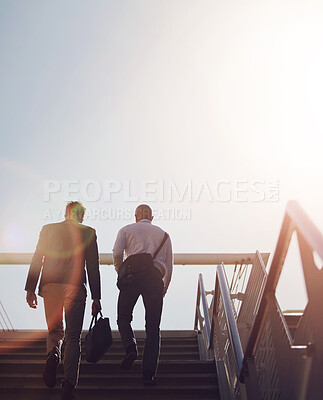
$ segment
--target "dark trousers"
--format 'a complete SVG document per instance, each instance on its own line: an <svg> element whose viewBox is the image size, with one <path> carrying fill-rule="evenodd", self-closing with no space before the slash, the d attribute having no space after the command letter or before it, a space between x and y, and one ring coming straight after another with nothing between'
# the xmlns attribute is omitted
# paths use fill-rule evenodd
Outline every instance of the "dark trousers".
<svg viewBox="0 0 323 400"><path fill-rule="evenodd" d="M160 344L160 324L162 311L164 286L161 273L154 267L152 272L143 276L136 282L126 289L120 290L118 301L118 317L117 322L123 345L125 350L131 345L136 345L136 340L131 326L131 322L133 317L133 309L140 295L142 296L145 309L145 322L146 336L143 357L142 370L155 375L157 368Z"/></svg>

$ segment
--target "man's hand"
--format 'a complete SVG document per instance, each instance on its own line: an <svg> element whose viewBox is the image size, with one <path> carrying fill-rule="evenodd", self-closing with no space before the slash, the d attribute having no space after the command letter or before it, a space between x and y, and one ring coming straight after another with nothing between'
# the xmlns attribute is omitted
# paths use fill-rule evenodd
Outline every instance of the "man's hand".
<svg viewBox="0 0 323 400"><path fill-rule="evenodd" d="M29 290L27 291L26 300L28 304L31 308L36 309L38 304L37 300L37 296L36 295L33 291Z"/></svg>
<svg viewBox="0 0 323 400"><path fill-rule="evenodd" d="M123 255L113 255L113 260L116 272L118 273L120 267L123 262Z"/></svg>
<svg viewBox="0 0 323 400"><path fill-rule="evenodd" d="M101 304L99 299L93 299L92 306L92 316L96 316L101 309L102 309Z"/></svg>

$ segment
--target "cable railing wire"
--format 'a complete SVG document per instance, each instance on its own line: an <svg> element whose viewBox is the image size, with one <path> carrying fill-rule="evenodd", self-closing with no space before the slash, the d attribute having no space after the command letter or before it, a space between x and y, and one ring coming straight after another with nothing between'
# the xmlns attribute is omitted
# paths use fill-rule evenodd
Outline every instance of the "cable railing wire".
<svg viewBox="0 0 323 400"><path fill-rule="evenodd" d="M0 305L2 309L2 311L0 308L0 317L1 317L0 321L1 327L3 331L11 331L9 330L15 331L15 330L7 313L3 304L1 300L0 301ZM1 321L2 319L2 323Z"/></svg>

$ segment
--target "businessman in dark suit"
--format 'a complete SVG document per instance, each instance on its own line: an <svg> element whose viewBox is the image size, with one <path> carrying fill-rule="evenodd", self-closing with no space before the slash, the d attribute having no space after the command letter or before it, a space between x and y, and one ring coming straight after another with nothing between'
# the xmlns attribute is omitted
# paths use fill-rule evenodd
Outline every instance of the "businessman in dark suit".
<svg viewBox="0 0 323 400"><path fill-rule="evenodd" d="M37 298L35 291L40 274L39 294L44 300L45 315L48 328L47 345L47 359L43 377L47 387L54 387L56 383L56 369L61 357L61 347L65 335L64 370L64 375L62 391L62 400L74 399L73 391L77 384L78 380L80 356L80 338L82 329L86 299L86 268L92 299L92 315L96 315L101 308L100 300L101 296L98 249L95 229L82 225L85 209L80 202L69 202L66 207L65 221L46 225L42 228L36 250L30 266L25 288L27 294L26 301L31 308L37 308ZM65 310L65 333L63 325L63 314Z"/></svg>

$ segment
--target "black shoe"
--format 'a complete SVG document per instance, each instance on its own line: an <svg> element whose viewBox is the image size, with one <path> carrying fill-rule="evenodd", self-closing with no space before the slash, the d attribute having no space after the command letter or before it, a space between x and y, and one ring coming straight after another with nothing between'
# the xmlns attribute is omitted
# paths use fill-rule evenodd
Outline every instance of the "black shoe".
<svg viewBox="0 0 323 400"><path fill-rule="evenodd" d="M137 349L135 345L130 345L127 349L126 354L121 363L120 368L123 370L130 370L132 367L134 362L137 358L138 356Z"/></svg>
<svg viewBox="0 0 323 400"><path fill-rule="evenodd" d="M143 379L143 383L145 387L146 386L153 387L157 385L157 383L154 377L149 378L151 379Z"/></svg>
<svg viewBox="0 0 323 400"><path fill-rule="evenodd" d="M61 400L70 400L75 399L75 397L73 393L74 391L74 386L70 383L67 381L63 381L62 385Z"/></svg>
<svg viewBox="0 0 323 400"><path fill-rule="evenodd" d="M137 352L130 352L126 354L126 355L123 359L121 363L120 368L123 370L130 370L132 367L134 363L134 362L137 358Z"/></svg>
<svg viewBox="0 0 323 400"><path fill-rule="evenodd" d="M56 370L59 363L59 356L54 348L51 352L48 353L47 358L45 369L43 375L43 379L45 383L48 388L52 388L55 387L56 383Z"/></svg>
<svg viewBox="0 0 323 400"><path fill-rule="evenodd" d="M144 386L148 386L152 387L157 385L157 383L155 379L155 376L151 373L147 371L143 371L143 382Z"/></svg>

